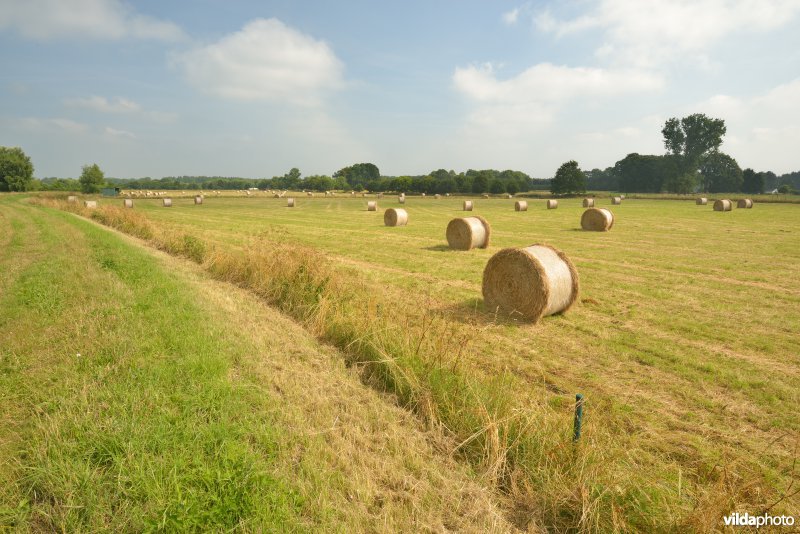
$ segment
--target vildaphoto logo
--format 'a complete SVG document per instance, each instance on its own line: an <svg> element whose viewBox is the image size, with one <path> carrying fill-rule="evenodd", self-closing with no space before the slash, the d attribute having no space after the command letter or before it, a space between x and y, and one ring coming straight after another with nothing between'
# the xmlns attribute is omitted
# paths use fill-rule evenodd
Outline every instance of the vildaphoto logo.
<svg viewBox="0 0 800 534"><path fill-rule="evenodd" d="M748 513L741 514L737 512L723 517L724 526L754 526L757 528L768 526L793 526L795 523L795 518L792 516L774 516L766 514L760 515L751 515Z"/></svg>

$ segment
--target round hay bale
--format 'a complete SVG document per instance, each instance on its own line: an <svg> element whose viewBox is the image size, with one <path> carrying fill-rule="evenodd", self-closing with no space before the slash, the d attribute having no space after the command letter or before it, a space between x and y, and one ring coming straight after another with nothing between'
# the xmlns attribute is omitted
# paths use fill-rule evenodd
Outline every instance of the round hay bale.
<svg viewBox="0 0 800 534"><path fill-rule="evenodd" d="M69 195L66 200L70 203L76 203L77 201L77 196L73 195Z"/></svg>
<svg viewBox="0 0 800 534"><path fill-rule="evenodd" d="M172 207L172 199L170 198L164 198L162 201L163 207Z"/></svg>
<svg viewBox="0 0 800 534"><path fill-rule="evenodd" d="M472 211L473 209L473 202L470 200L466 200L464 201L463 202L463 211Z"/></svg>
<svg viewBox="0 0 800 534"><path fill-rule="evenodd" d="M519 212L520 211L527 211L528 206L527 205L527 201L516 201L515 204L515 211Z"/></svg>
<svg viewBox="0 0 800 534"><path fill-rule="evenodd" d="M595 203L593 198L584 198L582 204L584 208L587 208L594 207Z"/></svg>
<svg viewBox="0 0 800 534"><path fill-rule="evenodd" d="M445 197L450 197L450 193L445 193Z"/></svg>
<svg viewBox="0 0 800 534"><path fill-rule="evenodd" d="M512 199L513 197L513 195L509 194L507 194L506 197L508 199Z"/></svg>
<svg viewBox="0 0 800 534"><path fill-rule="evenodd" d="M307 192L307 196L309 197L313 197L314 196L313 192Z"/></svg>
<svg viewBox="0 0 800 534"><path fill-rule="evenodd" d="M732 202L727 199L719 199L714 202L713 209L715 211L719 211L723 212L732 210Z"/></svg>
<svg viewBox="0 0 800 534"><path fill-rule="evenodd" d="M739 199L737 203L737 208L741 208L750 209L753 207L753 201L750 199Z"/></svg>
<svg viewBox="0 0 800 534"><path fill-rule="evenodd" d="M124 199L124 203L123 204L125 208L133 208L133 200L131 199Z"/></svg>
<svg viewBox="0 0 800 534"><path fill-rule="evenodd" d="M194 197L194 204L197 205L201 205L203 202L203 197L200 195L198 195Z"/></svg>
<svg viewBox="0 0 800 534"><path fill-rule="evenodd" d="M616 197L612 197L612 204L615 205L620 205L622 200L622 197L620 196L614 196Z"/></svg>
<svg viewBox="0 0 800 534"><path fill-rule="evenodd" d="M478 216L459 218L451 220L446 229L446 236L450 248L458 250L469 250L473 248L486 248L489 246L491 230L489 223L482 217Z"/></svg>
<svg viewBox="0 0 800 534"><path fill-rule="evenodd" d="M696 205L707 205L708 199L705 197L700 197L696 199Z"/></svg>
<svg viewBox="0 0 800 534"><path fill-rule="evenodd" d="M295 207L295 200L293 197L289 197L288 199L287 197L287 207L291 208Z"/></svg>
<svg viewBox="0 0 800 534"><path fill-rule="evenodd" d="M399 196L398 198L398 202L401 204L405 204L406 199L405 196Z"/></svg>
<svg viewBox="0 0 800 534"><path fill-rule="evenodd" d="M489 199L489 195L485 193L483 195L482 193L482 198L487 199Z"/></svg>
<svg viewBox="0 0 800 534"><path fill-rule="evenodd" d="M491 310L497 310L512 316L517 316L534 323L542 317L565 312L576 302L579 291L579 283L578 274L574 266L565 254L549 245L535 244L524 248L510 248L502 250L490 258L483 272L482 291L486 307Z"/></svg>
<svg viewBox="0 0 800 534"><path fill-rule="evenodd" d="M583 214L581 218L581 226L583 230L594 231L607 231L612 228L614 221L613 213L609 210L604 208L588 208Z"/></svg>
<svg viewBox="0 0 800 534"><path fill-rule="evenodd" d="M385 211L384 216L384 221L385 225L393 227L398 226L406 226L408 221L408 214L406 210L401 208L390 208Z"/></svg>
<svg viewBox="0 0 800 534"><path fill-rule="evenodd" d="M558 206L558 201L554 199L548 199L546 203L547 209L556 209Z"/></svg>
<svg viewBox="0 0 800 534"><path fill-rule="evenodd" d="M626 195L625 194L621 194L620 197L623 201L626 197Z"/></svg>
<svg viewBox="0 0 800 534"><path fill-rule="evenodd" d="M377 202L375 201L368 201L367 206L367 211L377 211Z"/></svg>
<svg viewBox="0 0 800 534"><path fill-rule="evenodd" d="M91 200L88 200L84 201L84 207L90 209L96 209L97 207L97 201Z"/></svg>
<svg viewBox="0 0 800 534"><path fill-rule="evenodd" d="M440 200L441 196L440 194L436 194L435 193L434 198L438 200L439 198Z"/></svg>

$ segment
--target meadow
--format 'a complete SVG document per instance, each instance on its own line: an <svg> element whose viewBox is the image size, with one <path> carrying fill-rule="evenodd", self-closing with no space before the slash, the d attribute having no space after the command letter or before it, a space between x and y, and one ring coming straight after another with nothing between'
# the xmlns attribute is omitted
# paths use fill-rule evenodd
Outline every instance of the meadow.
<svg viewBox="0 0 800 534"><path fill-rule="evenodd" d="M475 199L475 213L492 223L492 244L487 250L449 251L443 232L449 220L463 215L460 198L407 197L408 227L385 228L382 209L400 206L395 196L380 198L378 212L366 211L366 198L296 197L296 208L262 194L249 197L207 197L201 206L179 197L166 209L155 199L134 199L134 209L102 208L96 212L69 208L148 240L155 246L192 259L217 278L248 288L299 321L318 339L336 346L366 384L394 395L395 402L414 411L422 423L455 439L451 454L473 469L484 485L494 489L515 526L525 529L604 531L721 530L721 517L732 511L800 514L797 479L800 420L790 409L800 400L800 318L798 206L787 204L756 204L754 209L719 213L690 201L630 199L615 207L604 197L596 204L613 210L616 224L607 234L580 231L580 199L560 199L558 210L545 210L544 201L530 199L528 212L514 212L512 199ZM580 274L581 301L566 315L547 317L535 325L510 320L483 308L480 289L483 266L497 250L545 242L568 254ZM583 436L572 443L572 411L576 392L586 396ZM101 206L123 201L101 199Z"/></svg>

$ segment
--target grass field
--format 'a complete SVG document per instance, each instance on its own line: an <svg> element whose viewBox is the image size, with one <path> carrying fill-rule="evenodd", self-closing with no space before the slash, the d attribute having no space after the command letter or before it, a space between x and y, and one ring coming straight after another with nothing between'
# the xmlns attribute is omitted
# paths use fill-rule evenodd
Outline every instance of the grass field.
<svg viewBox="0 0 800 534"><path fill-rule="evenodd" d="M474 213L487 217L493 226L493 243L489 250L449 251L443 233L449 219L462 215L459 198L408 198L405 207L410 213L409 227L384 228L382 208L399 206L394 196L381 199L379 212L366 212L366 199L297 197L296 208L287 208L285 198L207 198L202 207L180 198L167 210L156 200L135 200L135 210L166 232L191 235L213 248L240 255L263 249L281 254L299 245L320 252L339 275L339 291L352 291L347 312L397 338L419 339L429 350L407 368L422 367L432 401L416 395L412 406L427 421L438 422L463 442L457 451L512 500L510 515L518 526L540 525L555 530L705 530L721 528L721 517L732 511L800 514L797 486L800 419L791 411L800 399L800 318L798 206L783 204L757 204L754 209L719 213L687 201L628 200L613 209L617 221L609 234L579 231L580 200L561 200L557 210L545 210L543 200L529 201L529 212L513 212L513 200L476 200ZM581 302L567 315L546 318L536 325L519 324L485 312L480 296L481 272L488 258L500 248L546 242L566 252L581 275ZM580 391L587 399L584 434L578 446L570 444L573 396ZM456 414L460 396L478 399L471 424ZM381 358L395 359L392 340L383 339ZM448 379L442 368L469 379L442 386ZM220 264L202 252L196 259L213 270ZM330 341L332 332L318 327L310 329ZM477 453L466 449L479 437L482 444Z"/></svg>

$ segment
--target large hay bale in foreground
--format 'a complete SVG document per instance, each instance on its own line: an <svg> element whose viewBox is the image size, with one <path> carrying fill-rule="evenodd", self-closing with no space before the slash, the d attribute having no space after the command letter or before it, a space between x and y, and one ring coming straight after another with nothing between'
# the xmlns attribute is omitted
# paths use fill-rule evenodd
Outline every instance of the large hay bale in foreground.
<svg viewBox="0 0 800 534"><path fill-rule="evenodd" d="M289 197L288 199L287 197L287 207L291 208L295 207L295 200L293 197Z"/></svg>
<svg viewBox="0 0 800 534"><path fill-rule="evenodd" d="M528 206L527 205L527 201L516 201L515 204L515 211L527 211Z"/></svg>
<svg viewBox="0 0 800 534"><path fill-rule="evenodd" d="M610 210L603 208L588 208L583 214L581 218L581 226L583 230L594 231L606 231L610 230L614 222L614 218L613 214Z"/></svg>
<svg viewBox="0 0 800 534"><path fill-rule="evenodd" d="M84 201L84 207L90 209L96 209L97 207L97 201L91 200L88 200Z"/></svg>
<svg viewBox="0 0 800 534"><path fill-rule="evenodd" d="M172 207L172 199L170 198L164 198L162 201L163 207Z"/></svg>
<svg viewBox="0 0 800 534"><path fill-rule="evenodd" d="M616 197L612 197L612 204L615 205L620 205L622 200L622 197L618 196L614 196Z"/></svg>
<svg viewBox="0 0 800 534"><path fill-rule="evenodd" d="M491 230L489 223L482 217L478 216L459 218L451 220L446 229L446 236L450 248L458 250L469 250L473 248L486 248L489 246Z"/></svg>
<svg viewBox="0 0 800 534"><path fill-rule="evenodd" d="M715 211L719 211L723 212L732 210L732 202L727 199L719 199L714 202L713 209Z"/></svg>
<svg viewBox="0 0 800 534"><path fill-rule="evenodd" d="M546 203L547 209L556 209L558 206L558 201L554 199L548 199Z"/></svg>
<svg viewBox="0 0 800 534"><path fill-rule="evenodd" d="M584 198L583 201L582 206L585 208L589 208L594 207L595 203L594 199L592 198Z"/></svg>
<svg viewBox="0 0 800 534"><path fill-rule="evenodd" d="M469 200L465 200L464 202L463 200L463 211L472 211L473 209L473 201Z"/></svg>
<svg viewBox="0 0 800 534"><path fill-rule="evenodd" d="M368 201L367 207L367 211L377 211L377 208L378 206L376 201Z"/></svg>
<svg viewBox="0 0 800 534"><path fill-rule="evenodd" d="M384 222L386 226L406 226L408 221L408 214L406 210L401 208L390 208L385 211L384 216Z"/></svg>
<svg viewBox="0 0 800 534"><path fill-rule="evenodd" d="M77 201L77 196L73 195L69 195L66 200L70 203L76 203Z"/></svg>
<svg viewBox="0 0 800 534"><path fill-rule="evenodd" d="M753 202L752 200L748 198L749 199L739 199L737 203L737 208L741 208L750 209L753 207Z"/></svg>
<svg viewBox="0 0 800 534"><path fill-rule="evenodd" d="M542 244L535 244L524 248L510 248L502 250L490 258L484 270L482 288L485 306L492 311L500 311L511 316L517 316L534 323L544 316L566 312L578 298L579 284L578 274L574 266L564 253L548 245Z"/></svg>
<svg viewBox="0 0 800 534"><path fill-rule="evenodd" d="M705 197L700 197L696 199L696 205L707 205L708 199Z"/></svg>
<svg viewBox="0 0 800 534"><path fill-rule="evenodd" d="M203 196L199 195L198 195L194 197L194 204L197 205L201 205L203 202Z"/></svg>
<svg viewBox="0 0 800 534"><path fill-rule="evenodd" d="M124 200L123 204L125 208L133 208L133 200L131 199L124 199Z"/></svg>

